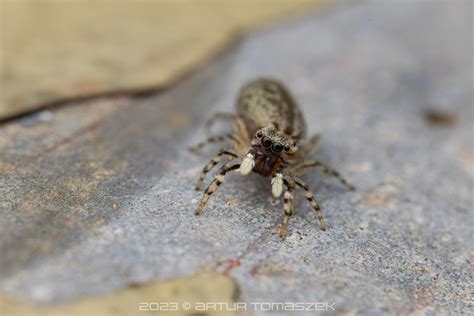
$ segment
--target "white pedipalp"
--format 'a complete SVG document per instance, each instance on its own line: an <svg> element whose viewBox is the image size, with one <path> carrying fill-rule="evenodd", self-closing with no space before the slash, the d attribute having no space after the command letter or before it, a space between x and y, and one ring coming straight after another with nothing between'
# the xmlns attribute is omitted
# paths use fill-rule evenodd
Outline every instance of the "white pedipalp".
<svg viewBox="0 0 474 316"><path fill-rule="evenodd" d="M281 173L277 173L272 179L271 181L272 189L271 188L273 196L276 198L280 197L283 191L283 177Z"/></svg>
<svg viewBox="0 0 474 316"><path fill-rule="evenodd" d="M248 153L244 158L241 163L239 170L240 175L245 176L249 174L251 172L255 165L254 155L253 155L250 153Z"/></svg>

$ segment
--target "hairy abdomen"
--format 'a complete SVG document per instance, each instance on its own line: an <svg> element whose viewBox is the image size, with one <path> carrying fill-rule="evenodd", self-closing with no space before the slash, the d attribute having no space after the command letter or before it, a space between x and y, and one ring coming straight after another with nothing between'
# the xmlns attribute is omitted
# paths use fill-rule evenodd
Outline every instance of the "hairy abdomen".
<svg viewBox="0 0 474 316"><path fill-rule="evenodd" d="M279 82L275 80L262 78L251 82L244 86L240 91L237 103L237 110L238 114L243 120L251 136L260 128L273 124L278 130L283 131L297 140L305 137L306 131L306 124L299 108L287 89Z"/></svg>

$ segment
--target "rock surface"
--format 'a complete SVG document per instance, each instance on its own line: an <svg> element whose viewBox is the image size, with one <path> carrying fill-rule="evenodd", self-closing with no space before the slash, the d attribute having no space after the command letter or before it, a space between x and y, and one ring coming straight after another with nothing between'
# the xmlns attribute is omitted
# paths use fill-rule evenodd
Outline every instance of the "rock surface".
<svg viewBox="0 0 474 316"><path fill-rule="evenodd" d="M115 2L112 8L109 0L67 2L51 0L43 0L41 7L36 0L2 1L0 11L2 48L0 85L2 89L0 96L0 122L55 104L64 104L66 100L102 95L113 95L149 92L167 87L213 56L236 38L257 27L285 17L297 15L309 9L321 6L325 0L273 0L270 7L267 0L237 1L230 0L225 2L212 0L188 1L153 1Z"/></svg>
<svg viewBox="0 0 474 316"><path fill-rule="evenodd" d="M116 98L91 101L41 113L3 125L0 129L1 176L0 180L1 290L18 301L53 304L103 294L137 283L191 275L205 268L231 275L240 287L241 300L249 302L335 302L336 313L443 315L469 313L473 250L472 244L474 159L472 73L472 3L465 1L382 2L374 1L343 5L300 21L267 30L246 39L235 53L229 54L162 94L139 99ZM282 202L271 199L269 178L229 176L199 218L192 214L201 196L192 189L201 169L218 148L205 149L200 157L189 154L185 148L205 137L203 123L214 111L232 111L236 91L245 81L259 75L274 76L287 83L306 114L311 133L323 134L315 156L337 169L359 188L349 193L335 181L315 171L305 177L322 206L329 229L320 232L315 216L302 196L297 194L296 213L291 220L285 241L275 233L282 218ZM432 109L449 115L451 124L433 124ZM227 128L224 123L215 130Z"/></svg>

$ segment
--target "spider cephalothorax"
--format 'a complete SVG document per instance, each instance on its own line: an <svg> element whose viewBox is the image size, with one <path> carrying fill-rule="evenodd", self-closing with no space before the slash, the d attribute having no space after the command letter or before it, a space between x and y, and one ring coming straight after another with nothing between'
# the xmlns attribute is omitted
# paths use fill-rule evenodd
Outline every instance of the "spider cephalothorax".
<svg viewBox="0 0 474 316"><path fill-rule="evenodd" d="M224 181L226 173L237 169L241 175L246 176L252 171L266 177L272 177L271 184L271 190L274 197L280 197L284 189L284 208L285 216L279 231L280 236L284 236L290 218L293 213L293 190L300 187L305 193L305 197L318 215L321 229L325 230L325 225L320 207L308 187L299 177L313 167L319 167L323 172L337 177L340 181L351 189L353 188L339 173L320 162L315 160L303 161L305 155L309 153L317 142L318 136L314 136L308 141L304 141L306 130L306 124L299 108L286 88L280 82L270 79L257 79L244 86L240 91L237 103L237 115L229 114L217 114L209 121L209 125L217 119L234 120L236 133L209 137L207 141L196 145L193 149L198 149L208 142L213 142L230 140L235 150L223 149L205 166L195 189L199 190L208 172L219 163L222 156L230 156L230 161L224 164L206 190L195 213L200 215L209 198Z"/></svg>
<svg viewBox="0 0 474 316"><path fill-rule="evenodd" d="M285 132L280 131L272 125L270 125L257 131L254 138L251 143L252 148L265 152L272 155L294 155L297 149L296 141L291 138L291 136L285 134Z"/></svg>
<svg viewBox="0 0 474 316"><path fill-rule="evenodd" d="M276 129L272 124L257 131L251 143L251 149L244 159L239 170L241 175L246 175L252 171L267 177L272 175L285 167L294 156L297 150L296 143L292 138L283 132Z"/></svg>

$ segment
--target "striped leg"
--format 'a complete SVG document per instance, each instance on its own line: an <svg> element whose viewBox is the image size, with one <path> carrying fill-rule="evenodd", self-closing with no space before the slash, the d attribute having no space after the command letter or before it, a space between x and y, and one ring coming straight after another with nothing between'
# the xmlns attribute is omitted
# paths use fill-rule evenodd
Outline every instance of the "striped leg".
<svg viewBox="0 0 474 316"><path fill-rule="evenodd" d="M293 199L293 192L291 187L288 187L286 192L284 194L284 208L285 216L283 220L279 229L279 235L282 239L285 236L287 227L290 219L293 213L294 208Z"/></svg>
<svg viewBox="0 0 474 316"><path fill-rule="evenodd" d="M299 176L305 173L311 168L315 167L319 167L324 173L335 177L350 190L355 190L355 187L346 180L340 173L326 165L320 162L315 160L310 160L312 161L307 161L300 164L294 167L291 173L296 176Z"/></svg>
<svg viewBox="0 0 474 316"><path fill-rule="evenodd" d="M208 137L206 140L191 146L189 149L191 152L196 153L200 150L206 145L208 144L215 143L224 142L228 140L234 141L235 139L233 135L231 134L227 134L223 135L217 135Z"/></svg>
<svg viewBox="0 0 474 316"><path fill-rule="evenodd" d="M199 191L207 174L220 162L222 156L225 155L229 156L232 159L238 158L237 154L234 151L225 149L221 149L217 155L213 157L209 163L204 167L197 183L195 187L196 190Z"/></svg>
<svg viewBox="0 0 474 316"><path fill-rule="evenodd" d="M310 191L308 187L303 181L299 179L295 179L295 181L296 185L303 189L304 193L304 194L310 205L315 211L320 223L320 228L321 230L325 230L326 228L321 209L319 205L316 201L314 197L314 194Z"/></svg>
<svg viewBox="0 0 474 316"><path fill-rule="evenodd" d="M196 210L195 214L198 215L202 212L210 196L217 191L218 187L223 183L225 178L225 174L230 171L238 169L240 167L240 163L232 164L229 162L224 165L221 168L219 172L215 177L214 179L209 185L205 191L203 196L197 209Z"/></svg>

